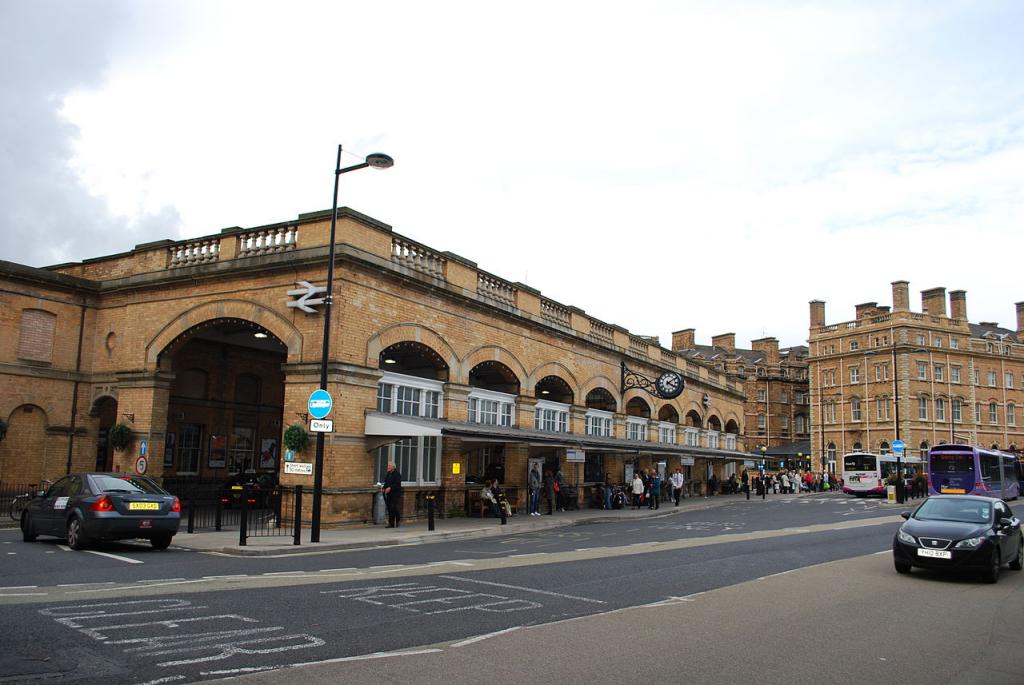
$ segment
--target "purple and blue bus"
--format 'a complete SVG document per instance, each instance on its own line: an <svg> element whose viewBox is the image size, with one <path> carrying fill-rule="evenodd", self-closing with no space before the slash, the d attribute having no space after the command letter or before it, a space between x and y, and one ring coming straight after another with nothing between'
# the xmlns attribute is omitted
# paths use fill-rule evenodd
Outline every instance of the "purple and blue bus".
<svg viewBox="0 0 1024 685"><path fill-rule="evenodd" d="M928 455L928 485L930 494L964 494L997 497L1005 500L1016 499L1020 493L1020 484L1017 476L1015 455L996 450L966 445L945 444L932 447Z"/></svg>

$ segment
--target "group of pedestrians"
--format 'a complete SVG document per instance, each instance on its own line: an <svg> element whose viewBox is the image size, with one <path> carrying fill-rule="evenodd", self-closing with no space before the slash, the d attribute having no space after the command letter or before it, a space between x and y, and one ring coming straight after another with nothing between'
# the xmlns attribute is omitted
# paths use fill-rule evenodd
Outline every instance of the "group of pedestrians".
<svg viewBox="0 0 1024 685"><path fill-rule="evenodd" d="M633 508L638 509L645 504L649 509L656 510L660 508L661 500L671 498L677 507L685 485L685 478L680 467L678 468L666 479L662 478L661 474L658 470L652 469L635 471L630 486Z"/></svg>
<svg viewBox="0 0 1024 685"><path fill-rule="evenodd" d="M566 503L565 491L566 482L560 467L554 472L547 468L542 475L538 464L534 463L528 474L528 502L529 516L540 516L540 500L542 492L546 497L547 505L547 514L551 515L555 509L561 512L565 511Z"/></svg>

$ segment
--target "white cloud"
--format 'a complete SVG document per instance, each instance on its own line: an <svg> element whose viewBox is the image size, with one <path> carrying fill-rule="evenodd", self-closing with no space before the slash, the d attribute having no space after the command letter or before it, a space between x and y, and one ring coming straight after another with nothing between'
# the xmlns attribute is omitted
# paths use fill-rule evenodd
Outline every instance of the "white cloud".
<svg viewBox="0 0 1024 685"><path fill-rule="evenodd" d="M113 41L106 78L85 80L65 104L66 116L81 129L74 163L87 187L128 218L173 205L181 215L181 235L202 235L230 225L260 225L329 206L335 145L362 155L380 149L397 158L394 170L344 176L341 202L394 225L396 231L439 249L451 250L510 280L526 280L545 294L642 335L695 326L703 343L714 333L736 331L739 343L770 334L788 346L806 339L808 299L826 299L831 321L851 319L855 302L889 302L889 281L908 278L917 289L940 285L968 290L971 319L1012 321L1012 302L1021 299L1007 256L1021 251L1024 91L1018 75L1024 52L1012 30L1022 18L1015 3L656 3L377 3L202 2L132 5L134 24Z"/></svg>

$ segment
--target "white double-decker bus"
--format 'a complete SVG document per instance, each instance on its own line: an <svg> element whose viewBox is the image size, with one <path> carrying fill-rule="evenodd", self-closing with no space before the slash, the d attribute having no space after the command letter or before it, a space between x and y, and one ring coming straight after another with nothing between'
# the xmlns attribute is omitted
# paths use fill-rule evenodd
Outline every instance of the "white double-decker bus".
<svg viewBox="0 0 1024 685"><path fill-rule="evenodd" d="M879 455L863 452L854 452L843 456L843 493L861 497L872 495L884 496L886 492L886 480L896 469L897 458L891 454ZM915 466L922 463L920 459L915 457L901 457L904 479L910 478L916 470Z"/></svg>

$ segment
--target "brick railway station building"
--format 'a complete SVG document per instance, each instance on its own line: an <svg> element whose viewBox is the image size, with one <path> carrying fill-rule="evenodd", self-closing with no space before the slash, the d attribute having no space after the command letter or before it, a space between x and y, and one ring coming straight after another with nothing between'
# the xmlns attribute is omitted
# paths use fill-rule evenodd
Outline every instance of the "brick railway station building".
<svg viewBox="0 0 1024 685"><path fill-rule="evenodd" d="M438 492L447 511L463 510L483 477L499 477L522 507L529 463L561 470L582 501L607 473L619 484L636 468L683 468L699 488L710 470L723 477L747 459L745 387L723 371L547 298L533 288L498 278L458 255L437 251L394 233L388 225L348 209L340 209L327 385L334 401L324 463L324 522L368 520L375 488L389 459L396 462L406 481L405 515L418 513L426 493ZM284 473L282 438L290 424L307 425L307 398L319 385L324 306L296 307L295 290L326 283L330 218L330 211L301 215L297 220L251 229L233 228L194 240L149 242L125 253L40 269L0 261L0 417L8 426L0 445L0 482L29 484L83 469L137 470L173 483L224 481L238 473L272 473L284 484L312 485L312 476ZM686 379L683 394L667 402L639 388L622 389L622 364L650 379L671 370ZM122 451L110 448L110 428L123 423L131 428L132 443ZM313 462L313 441L293 457L296 464Z"/></svg>

